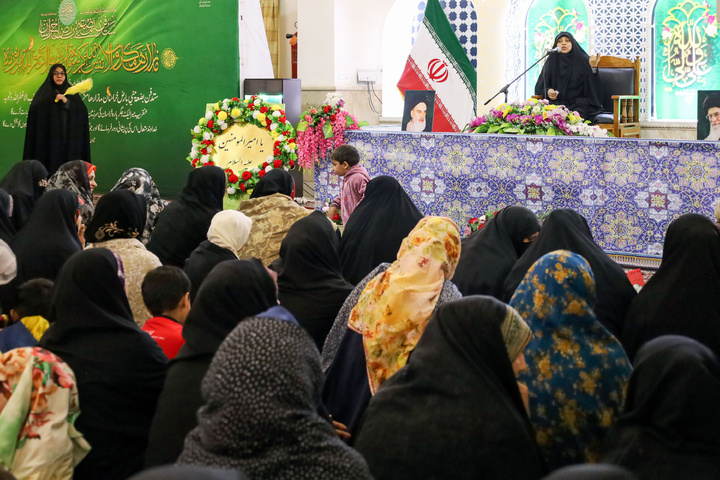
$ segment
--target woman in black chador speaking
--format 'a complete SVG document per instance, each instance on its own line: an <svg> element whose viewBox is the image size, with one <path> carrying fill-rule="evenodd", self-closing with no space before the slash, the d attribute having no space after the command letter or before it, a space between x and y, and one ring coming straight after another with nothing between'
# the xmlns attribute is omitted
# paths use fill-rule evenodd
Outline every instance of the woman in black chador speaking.
<svg viewBox="0 0 720 480"><path fill-rule="evenodd" d="M42 161L51 176L64 163L71 160L91 161L90 151L88 111L80 95L65 96L64 94L71 85L68 81L66 68L61 64L53 64L46 78L34 96L29 109L23 158Z"/></svg>
<svg viewBox="0 0 720 480"><path fill-rule="evenodd" d="M550 100L550 104L564 105L571 111L577 111L583 119L592 121L603 109L601 101L601 87L597 73L597 66L600 56L596 54L591 57L587 54L570 33L561 31L556 37L552 48L559 47L559 51L550 54L542 70L535 87L535 94Z"/></svg>

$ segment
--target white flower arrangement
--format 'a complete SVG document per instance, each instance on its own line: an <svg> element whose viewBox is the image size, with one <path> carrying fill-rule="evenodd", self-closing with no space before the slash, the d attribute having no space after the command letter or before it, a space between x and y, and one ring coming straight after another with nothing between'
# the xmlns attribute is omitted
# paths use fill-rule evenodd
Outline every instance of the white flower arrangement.
<svg viewBox="0 0 720 480"><path fill-rule="evenodd" d="M329 92L326 96L326 98L323 104L327 104L332 106L335 107L337 106L339 101L342 100L341 95L337 92Z"/></svg>

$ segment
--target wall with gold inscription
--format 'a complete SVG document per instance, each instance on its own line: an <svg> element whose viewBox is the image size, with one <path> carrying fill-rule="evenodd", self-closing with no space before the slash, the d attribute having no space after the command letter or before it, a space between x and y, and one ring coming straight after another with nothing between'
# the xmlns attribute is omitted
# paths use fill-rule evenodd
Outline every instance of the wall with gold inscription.
<svg viewBox="0 0 720 480"><path fill-rule="evenodd" d="M123 171L134 166L146 168L157 182L163 196L172 196L180 190L191 167L184 160L190 150L191 128L204 113L206 103L239 95L237 0L190 0L182 2L161 2L154 0L21 0L2 3L0 18L0 46L3 56L0 78L0 142L5 152L0 161L0 176L22 157L27 112L31 99L53 63L63 63L67 69L69 81L74 84L86 78L93 78L94 88L82 96L89 112L92 159L98 167L97 175L100 193L109 190Z"/></svg>

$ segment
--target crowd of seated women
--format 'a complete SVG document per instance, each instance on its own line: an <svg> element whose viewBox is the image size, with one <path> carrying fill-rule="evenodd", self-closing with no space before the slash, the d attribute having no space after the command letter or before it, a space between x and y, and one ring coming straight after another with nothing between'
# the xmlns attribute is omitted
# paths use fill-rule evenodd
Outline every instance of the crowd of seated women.
<svg viewBox="0 0 720 480"><path fill-rule="evenodd" d="M668 226L661 267L637 295L621 267L598 247L584 218L570 209L554 210L540 223L532 210L512 205L497 212L481 229L463 240L455 223L446 217L423 216L395 178L374 177L341 234L322 212L302 209L294 201L292 177L282 169L271 170L237 211L222 211L226 172L212 165L192 170L182 191L167 204L147 172L137 167L126 172L112 189L93 204L94 168L80 161L64 164L50 180L40 162L22 161L0 181L0 304L7 323L0 333L0 478L35 479L544 479L718 479L720 471L720 230L709 218L692 213L679 216Z"/></svg>

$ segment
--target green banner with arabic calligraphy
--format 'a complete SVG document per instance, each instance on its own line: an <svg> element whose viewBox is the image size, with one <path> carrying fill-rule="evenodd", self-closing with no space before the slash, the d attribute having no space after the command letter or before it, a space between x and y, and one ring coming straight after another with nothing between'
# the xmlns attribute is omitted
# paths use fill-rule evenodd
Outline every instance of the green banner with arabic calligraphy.
<svg viewBox="0 0 720 480"><path fill-rule="evenodd" d="M93 78L94 88L82 96L89 112L92 160L97 166L98 192L108 191L125 169L136 166L148 169L164 197L172 197L180 190L191 167L186 160L191 144L191 130L205 111L206 104L239 95L238 28L237 0L188 0L168 2L153 0L20 0L0 3L0 46L4 55L0 75L0 142L4 154L0 160L0 177L16 162L22 159L27 111L32 97L45 78L52 63L63 63L67 69L69 81L73 84L87 78Z"/></svg>
<svg viewBox="0 0 720 480"><path fill-rule="evenodd" d="M583 0L540 0L534 2L527 15L527 26L528 38L526 42L526 66L530 66L545 55L546 51L552 47L555 38L561 31L566 31L572 34L576 40L587 52L589 39L588 40L589 25L587 9ZM540 74L543 61L527 73L525 78L526 94L528 98L534 95L535 85Z"/></svg>
<svg viewBox="0 0 720 480"><path fill-rule="evenodd" d="M720 90L720 69L712 67L720 55L720 42L715 14L715 1L711 5L706 2L670 0L661 0L656 4L654 21L655 25L654 36L655 53L654 58L654 109L653 116L658 119L677 120L696 120L697 90Z"/></svg>

